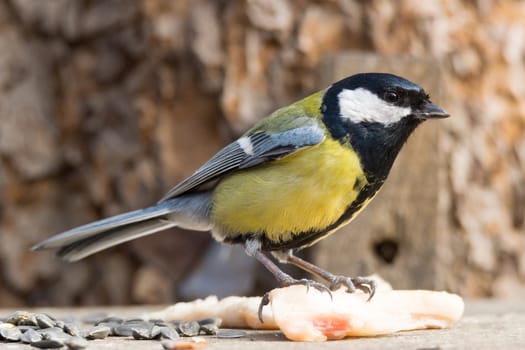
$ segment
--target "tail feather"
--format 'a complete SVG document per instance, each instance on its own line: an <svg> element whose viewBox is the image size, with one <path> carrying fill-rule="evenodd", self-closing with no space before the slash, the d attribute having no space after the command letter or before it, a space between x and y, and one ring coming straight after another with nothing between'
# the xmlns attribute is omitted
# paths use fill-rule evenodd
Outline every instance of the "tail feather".
<svg viewBox="0 0 525 350"><path fill-rule="evenodd" d="M87 224L64 232L54 236L32 247L32 250L59 248L79 240L90 237L98 233L105 232L112 229L147 220L169 214L179 207L174 205L175 200L170 202L164 202L158 205L125 213Z"/></svg>
<svg viewBox="0 0 525 350"><path fill-rule="evenodd" d="M129 212L98 221L69 230L54 236L32 247L32 250L57 249L57 255L66 261L76 261L102 250L130 240L155 233L176 226L197 230L210 230L211 226L209 221L210 193L199 193L190 195L178 197L147 208Z"/></svg>
<svg viewBox="0 0 525 350"><path fill-rule="evenodd" d="M87 237L62 246L57 252L57 256L67 261L76 261L103 250L128 241L148 235L176 226L176 223L161 219L150 219L145 221L128 224L128 226L118 227L108 231L103 231Z"/></svg>

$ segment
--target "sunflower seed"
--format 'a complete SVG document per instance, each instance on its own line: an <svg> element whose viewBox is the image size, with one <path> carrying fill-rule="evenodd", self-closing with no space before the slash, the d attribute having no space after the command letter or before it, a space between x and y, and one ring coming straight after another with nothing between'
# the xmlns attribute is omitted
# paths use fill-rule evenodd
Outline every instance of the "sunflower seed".
<svg viewBox="0 0 525 350"><path fill-rule="evenodd" d="M124 325L119 325L116 327L112 328L112 335L121 337L125 337L132 336L132 331L133 327L132 325L128 325L122 324Z"/></svg>
<svg viewBox="0 0 525 350"><path fill-rule="evenodd" d="M111 328L110 328L106 326L96 326L88 330L86 337L88 339L103 339L107 337L111 332Z"/></svg>
<svg viewBox="0 0 525 350"><path fill-rule="evenodd" d="M162 327L156 325L152 325L154 326L150 329L150 335L151 339L158 339L161 337L161 333Z"/></svg>
<svg viewBox="0 0 525 350"><path fill-rule="evenodd" d="M0 329L0 338L7 341L12 342L16 342L20 341L20 337L22 336L22 333L18 328L15 327L11 328L4 328Z"/></svg>
<svg viewBox="0 0 525 350"><path fill-rule="evenodd" d="M18 329L23 333L27 332L29 330L35 330L35 331L40 328L37 326L17 326Z"/></svg>
<svg viewBox="0 0 525 350"><path fill-rule="evenodd" d="M200 326L198 322L194 321L189 321L191 322L187 322L181 323L178 327L179 332L182 336L186 336L190 337L198 335L200 330Z"/></svg>
<svg viewBox="0 0 525 350"><path fill-rule="evenodd" d="M170 327L161 327L160 330L160 335L162 339L175 340L180 338L180 336L176 330L174 328Z"/></svg>
<svg viewBox="0 0 525 350"><path fill-rule="evenodd" d="M242 330L232 329L220 329L217 333L217 337L220 338L226 339L227 338L240 338L246 336L246 332Z"/></svg>
<svg viewBox="0 0 525 350"><path fill-rule="evenodd" d="M216 335L219 329L219 327L215 324L205 324L200 326L200 331L205 334L208 335Z"/></svg>
<svg viewBox="0 0 525 350"><path fill-rule="evenodd" d="M77 336L73 336L65 342L65 344L69 349L74 350L80 350L86 348L88 344L87 340L81 337Z"/></svg>
<svg viewBox="0 0 525 350"><path fill-rule="evenodd" d="M124 325L133 326L146 327L150 327L154 324L143 320L135 319L134 320L126 321L122 324Z"/></svg>
<svg viewBox="0 0 525 350"><path fill-rule="evenodd" d="M160 327L169 327L173 325L168 323L167 323L163 321L156 321L152 323L154 324L153 325ZM149 322L151 322L150 320Z"/></svg>
<svg viewBox="0 0 525 350"><path fill-rule="evenodd" d="M37 314L35 317L38 327L42 328L41 329L54 327L56 324L57 323L50 318L50 317L44 314Z"/></svg>
<svg viewBox="0 0 525 350"><path fill-rule="evenodd" d="M151 335L151 329L149 328L137 327L133 327L132 330L132 335L134 339L139 340L149 340L152 338Z"/></svg>
<svg viewBox="0 0 525 350"><path fill-rule="evenodd" d="M118 336L132 336L132 332L133 328L145 328L149 329L154 325L150 323L140 319L135 319L126 321L122 324L118 325L112 329L112 331L113 335Z"/></svg>
<svg viewBox="0 0 525 350"><path fill-rule="evenodd" d="M118 323L106 322L101 322L95 327L107 327L111 329L110 335L115 335L115 329L120 326Z"/></svg>
<svg viewBox="0 0 525 350"><path fill-rule="evenodd" d="M217 317L212 317L210 318L206 318L198 320L197 321L201 326L206 325L211 325L209 324L217 325L219 328L222 323L222 319Z"/></svg>
<svg viewBox="0 0 525 350"><path fill-rule="evenodd" d="M45 339L31 343L31 346L44 349L51 348L60 348L64 346L64 344L62 341L55 339Z"/></svg>
<svg viewBox="0 0 525 350"><path fill-rule="evenodd" d="M65 323L63 328L64 332L72 336L78 336L80 335L80 331L77 325L71 322L67 322L69 323Z"/></svg>
<svg viewBox="0 0 525 350"><path fill-rule="evenodd" d="M162 319L148 319L147 322L155 324L160 323L164 323L164 320Z"/></svg>
<svg viewBox="0 0 525 350"><path fill-rule="evenodd" d="M51 327L53 328L48 328L41 330L36 331L41 334L43 340L55 340L59 342L63 343L68 340L71 336L67 334L61 329L56 327Z"/></svg>
<svg viewBox="0 0 525 350"><path fill-rule="evenodd" d="M15 312L8 316L6 322L7 323L11 323L15 325L22 325L37 326L37 322L35 318L35 315L26 311L15 311Z"/></svg>
<svg viewBox="0 0 525 350"><path fill-rule="evenodd" d="M102 319L95 323L95 326L97 326L101 324L101 323L105 323L120 324L124 323L124 319L118 317L110 316L111 317L106 317Z"/></svg>
<svg viewBox="0 0 525 350"><path fill-rule="evenodd" d="M25 331L20 338L20 340L24 343L29 344L37 341L42 340L42 334L33 329L29 329Z"/></svg>
<svg viewBox="0 0 525 350"><path fill-rule="evenodd" d="M11 323L1 323L0 325L0 329L4 329L13 328L15 327L15 325Z"/></svg>
<svg viewBox="0 0 525 350"><path fill-rule="evenodd" d="M131 318L133 319L128 319L124 320L124 322L125 324L134 323L147 322L143 319L139 318Z"/></svg>

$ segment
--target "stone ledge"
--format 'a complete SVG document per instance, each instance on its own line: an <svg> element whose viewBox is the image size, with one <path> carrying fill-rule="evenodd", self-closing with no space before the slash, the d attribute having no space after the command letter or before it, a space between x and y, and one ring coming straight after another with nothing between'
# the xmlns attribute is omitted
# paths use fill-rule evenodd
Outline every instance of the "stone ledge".
<svg viewBox="0 0 525 350"><path fill-rule="evenodd" d="M368 349L472 349L478 350L499 348L504 349L522 349L525 345L525 301L476 300L467 302L465 316L451 329L404 332L386 336L367 338L353 338L323 343L299 343L286 340L283 335L275 331L248 331L246 337L237 339L218 339L211 337L206 337L208 344L202 349L219 350L239 350L248 348L256 350L293 349L309 350L319 349L321 345L324 349L345 350L351 348L355 350ZM123 317L132 317L148 311L154 311L162 308L162 306L136 307L55 308L37 309L55 316L71 315L80 317L97 312L109 313ZM87 349L138 350L163 349L159 341L141 341L112 337L101 340L91 341ZM27 345L15 343L1 343L0 347L14 350L35 349ZM0 316L6 315L14 310L0 309Z"/></svg>

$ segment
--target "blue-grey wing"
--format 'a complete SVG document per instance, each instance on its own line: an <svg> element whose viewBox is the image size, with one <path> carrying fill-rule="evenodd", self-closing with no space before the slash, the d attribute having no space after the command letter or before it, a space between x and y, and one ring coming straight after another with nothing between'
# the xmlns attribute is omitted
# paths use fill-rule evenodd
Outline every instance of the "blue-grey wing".
<svg viewBox="0 0 525 350"><path fill-rule="evenodd" d="M228 145L221 150L193 174L181 182L167 193L161 200L161 202L172 198L189 191L198 190L204 190L215 185L220 178L225 174L238 169L244 169L269 162L286 156L302 148L315 145L321 142L325 136L323 129L319 127L315 119L304 117L305 121L304 126L270 134L260 131L249 133L236 141Z"/></svg>

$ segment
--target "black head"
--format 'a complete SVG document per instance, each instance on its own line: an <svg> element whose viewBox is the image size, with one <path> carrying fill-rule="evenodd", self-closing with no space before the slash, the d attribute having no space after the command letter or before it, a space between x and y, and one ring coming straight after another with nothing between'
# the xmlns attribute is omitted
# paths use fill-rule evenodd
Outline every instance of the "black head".
<svg viewBox="0 0 525 350"><path fill-rule="evenodd" d="M422 121L432 118L443 118L448 117L447 113L436 105L432 104L427 93L418 85L398 76L384 73L364 73L351 76L336 83L327 89L324 95L322 107L323 119L332 136L342 142L349 142L361 158L362 165L370 177L385 179L396 156L404 143L412 132Z"/></svg>

